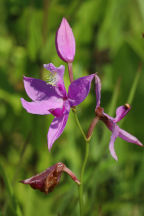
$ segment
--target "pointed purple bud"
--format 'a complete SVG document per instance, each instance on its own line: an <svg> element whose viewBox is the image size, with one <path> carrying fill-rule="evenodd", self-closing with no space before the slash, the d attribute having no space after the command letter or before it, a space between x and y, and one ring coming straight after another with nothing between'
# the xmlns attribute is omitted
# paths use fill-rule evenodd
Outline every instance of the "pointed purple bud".
<svg viewBox="0 0 144 216"><path fill-rule="evenodd" d="M80 182L72 171L67 168L63 163L60 162L56 164L47 169L39 174L36 175L28 179L20 181L21 183L28 184L34 189L37 189L47 194L50 192L54 191L53 190L58 184L59 183L62 172L66 172L73 180L74 181L78 184L80 184Z"/></svg>
<svg viewBox="0 0 144 216"><path fill-rule="evenodd" d="M71 28L69 24L65 18L63 18L59 28L56 34L56 49L59 56L63 61L68 62L73 62L75 54L75 39Z"/></svg>

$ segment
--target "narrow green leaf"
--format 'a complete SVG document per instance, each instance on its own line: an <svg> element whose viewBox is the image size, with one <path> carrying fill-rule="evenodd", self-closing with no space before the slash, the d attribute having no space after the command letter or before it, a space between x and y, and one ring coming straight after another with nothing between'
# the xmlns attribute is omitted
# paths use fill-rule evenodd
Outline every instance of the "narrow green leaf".
<svg viewBox="0 0 144 216"><path fill-rule="evenodd" d="M136 87L137 89L139 78L140 80L141 70L142 69L141 66L143 65L140 64L136 73L133 83L128 96L127 103L131 105L132 104L136 91ZM125 119L122 119L119 125L121 126L123 123Z"/></svg>
<svg viewBox="0 0 144 216"><path fill-rule="evenodd" d="M129 104L132 104L135 94L139 79L140 79L141 71L141 66L140 64L135 77L131 88L129 93L128 100L127 100Z"/></svg>
<svg viewBox="0 0 144 216"><path fill-rule="evenodd" d="M8 194L11 199L13 197L12 190L12 189L9 182L3 167L0 162L0 174L4 181L6 188Z"/></svg>
<svg viewBox="0 0 144 216"><path fill-rule="evenodd" d="M1 163L0 164L0 175L3 179L6 187L6 192L7 190L9 200L7 202L10 201L10 205L12 206L12 209L16 216L22 216L22 214L18 204L16 198L13 193L13 191L7 176L5 171ZM7 211L7 204L6 202L5 208L5 215L8 213L6 213Z"/></svg>

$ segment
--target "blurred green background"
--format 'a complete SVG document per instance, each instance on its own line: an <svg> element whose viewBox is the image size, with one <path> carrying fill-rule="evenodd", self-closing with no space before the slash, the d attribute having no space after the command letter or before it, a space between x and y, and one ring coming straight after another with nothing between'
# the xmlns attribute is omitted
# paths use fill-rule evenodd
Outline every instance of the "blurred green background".
<svg viewBox="0 0 144 216"><path fill-rule="evenodd" d="M79 215L78 192L77 185L64 173L60 183L53 193L46 195L27 186L19 183L19 180L25 179L60 161L64 163L79 177L82 160L84 153L84 142L73 118L73 113L71 113L64 132L54 145L50 153L47 148L47 131L53 116L40 116L27 113L22 107L20 100L21 96L29 100L24 90L23 83L23 75L39 78L43 78L43 64L51 62L57 66L64 64L57 55L55 47L55 34L63 16L66 17L72 27L76 41L76 56L73 64L74 78L97 72L102 81L102 105L109 114L115 117L115 111L117 106L130 102L132 109L120 126L140 139L144 143L143 131L144 123L143 111L144 107L144 70L143 66L144 58L144 39L141 35L144 31L144 0L88 0L84 1L78 0L69 1L65 0L0 0L0 215L9 216L30 216L34 215L61 216ZM110 155L108 147L111 134L100 121L94 132L90 145L89 161L86 168L84 192L85 206L85 215L96 216L144 216L144 150L136 145L128 143L118 138L115 143L115 147L119 159L117 163ZM86 131L94 115L94 110L96 102L94 88L94 84L87 99L77 108L80 121L85 131ZM65 84L69 86L68 74L66 65Z"/></svg>

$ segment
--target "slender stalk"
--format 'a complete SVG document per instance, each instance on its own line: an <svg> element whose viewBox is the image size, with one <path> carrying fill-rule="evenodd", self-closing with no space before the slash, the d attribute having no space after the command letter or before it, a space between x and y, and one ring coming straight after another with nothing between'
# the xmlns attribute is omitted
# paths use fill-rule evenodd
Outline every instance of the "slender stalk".
<svg viewBox="0 0 144 216"><path fill-rule="evenodd" d="M90 125L88 131L87 135L87 139L90 139L92 135L94 129L96 125L99 120L99 117L97 116L95 116Z"/></svg>
<svg viewBox="0 0 144 216"><path fill-rule="evenodd" d="M85 143L85 154L81 170L80 179L79 192L79 196L80 210L80 216L83 216L84 205L83 204L83 185L84 173L86 165L88 159L89 151L89 143L87 140Z"/></svg>
<svg viewBox="0 0 144 216"><path fill-rule="evenodd" d="M84 208L83 201L83 183L84 173L86 165L88 159L89 149L89 141L91 137L88 140L82 128L80 123L76 112L76 108L71 109L73 110L74 115L77 125L78 126L85 141L85 152L84 159L82 165L80 176L79 194L79 198L80 210L80 216L83 216L83 206Z"/></svg>
<svg viewBox="0 0 144 216"><path fill-rule="evenodd" d="M86 142L87 140L86 136L82 128L80 123L76 112L76 108L71 109L73 110L74 115L76 123L80 130L83 137Z"/></svg>
<svg viewBox="0 0 144 216"><path fill-rule="evenodd" d="M73 76L72 63L68 63L68 67L69 77L71 84L73 81Z"/></svg>

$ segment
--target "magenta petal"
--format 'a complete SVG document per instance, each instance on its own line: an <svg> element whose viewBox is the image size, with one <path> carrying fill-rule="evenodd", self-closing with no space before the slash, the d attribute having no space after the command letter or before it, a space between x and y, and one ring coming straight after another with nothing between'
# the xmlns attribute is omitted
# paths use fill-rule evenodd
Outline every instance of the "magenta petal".
<svg viewBox="0 0 144 216"><path fill-rule="evenodd" d="M114 122L118 122L123 118L124 118L126 114L130 111L131 108L129 104L125 104L124 106L121 106L117 108L116 113L116 117L114 118Z"/></svg>
<svg viewBox="0 0 144 216"><path fill-rule="evenodd" d="M54 97L49 100L37 101L35 102L31 101L33 102L28 102L22 98L21 99L22 106L26 109L27 112L34 114L44 115L52 113L49 111L52 109L62 108L63 106L63 100L60 98L56 98Z"/></svg>
<svg viewBox="0 0 144 216"><path fill-rule="evenodd" d="M37 101L46 100L51 97L53 96L60 97L57 93L54 86L47 84L46 82L42 80L29 77L24 77L24 86L27 94L33 101Z"/></svg>
<svg viewBox="0 0 144 216"><path fill-rule="evenodd" d="M69 87L68 95L69 101L71 105L71 106L75 106L79 104L86 98L89 93L91 85L91 83L95 75L93 74L88 76L82 77L72 82L70 86Z"/></svg>
<svg viewBox="0 0 144 216"><path fill-rule="evenodd" d="M101 93L101 83L100 79L96 74L95 76L95 84L96 98L96 102L97 102L96 107L97 109L100 105Z"/></svg>
<svg viewBox="0 0 144 216"><path fill-rule="evenodd" d="M72 62L74 60L75 52L75 39L71 28L69 24L65 18L63 18L59 28L56 35L56 46L57 52L60 58L66 62Z"/></svg>
<svg viewBox="0 0 144 216"><path fill-rule="evenodd" d="M118 136L124 140L128 142L136 144L140 146L143 146L143 144L134 136L122 129L119 129L119 135Z"/></svg>
<svg viewBox="0 0 144 216"><path fill-rule="evenodd" d="M109 149L112 156L115 160L118 160L117 156L114 149L114 144L115 140L117 137L119 133L119 127L116 125L115 125L112 131L112 133L109 145Z"/></svg>
<svg viewBox="0 0 144 216"><path fill-rule="evenodd" d="M67 113L60 117L55 117L51 124L49 128L48 135L48 147L49 151L51 149L53 144L58 138L62 133L66 125L68 118L69 112L67 112Z"/></svg>

